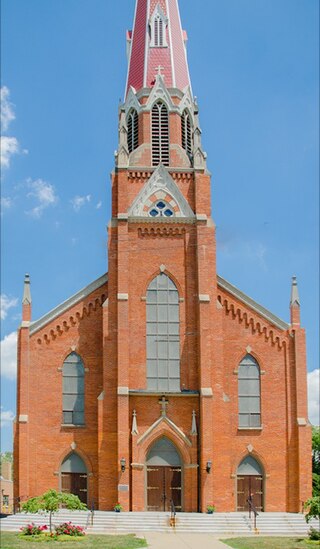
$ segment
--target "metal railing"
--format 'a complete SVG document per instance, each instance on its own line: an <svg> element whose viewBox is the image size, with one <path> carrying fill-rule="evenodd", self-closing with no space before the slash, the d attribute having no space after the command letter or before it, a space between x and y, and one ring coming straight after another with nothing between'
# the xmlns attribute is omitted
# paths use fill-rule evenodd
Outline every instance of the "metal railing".
<svg viewBox="0 0 320 549"><path fill-rule="evenodd" d="M171 512L170 519L170 526L174 528L176 525L176 511L175 506L173 500L170 500L170 508Z"/></svg>
<svg viewBox="0 0 320 549"><path fill-rule="evenodd" d="M251 519L251 513L253 513L254 517L254 530L257 531L257 516L259 515L258 511L257 511L253 501L253 498L250 494L247 500L247 501L249 509L249 519Z"/></svg>

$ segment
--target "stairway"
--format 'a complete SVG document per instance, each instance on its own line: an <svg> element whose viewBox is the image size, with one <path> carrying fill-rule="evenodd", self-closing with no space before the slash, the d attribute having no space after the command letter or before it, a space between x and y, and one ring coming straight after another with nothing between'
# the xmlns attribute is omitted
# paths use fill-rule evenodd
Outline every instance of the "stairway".
<svg viewBox="0 0 320 549"><path fill-rule="evenodd" d="M167 533L175 531L179 533L211 533L217 536L234 535L247 535L254 534L253 519L249 519L248 514L240 513L216 513L212 515L192 513L178 513L176 517L176 526L174 530L170 525L170 513L133 513L122 513L95 511L92 527L91 522L91 512L85 512L61 510L53 515L53 525L68 521L86 528L87 533L101 534L114 533L141 533L150 531ZM306 524L303 514L283 513L261 513L257 518L258 533L263 536L276 535L306 536L310 527L319 528L317 521ZM0 519L0 526L2 531L19 531L20 527L33 522L37 524L49 524L49 514L32 514L20 513Z"/></svg>

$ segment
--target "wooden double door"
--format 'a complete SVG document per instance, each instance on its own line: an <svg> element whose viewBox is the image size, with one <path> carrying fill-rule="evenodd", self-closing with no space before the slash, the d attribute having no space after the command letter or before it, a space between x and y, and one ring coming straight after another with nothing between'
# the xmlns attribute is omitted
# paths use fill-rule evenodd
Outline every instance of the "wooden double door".
<svg viewBox="0 0 320 549"><path fill-rule="evenodd" d="M178 512L182 510L182 480L181 467L167 466L147 466L147 511L170 511L171 507L171 501L173 501L176 511Z"/></svg>
<svg viewBox="0 0 320 549"><path fill-rule="evenodd" d="M78 496L82 503L87 504L87 474L83 473L77 473L61 472L61 488L62 492L67 492Z"/></svg>
<svg viewBox="0 0 320 549"><path fill-rule="evenodd" d="M249 511L249 506L247 500L250 495L252 495L252 500L254 505L258 512L263 510L263 477L259 475L244 475L242 476L238 475L237 480L237 511Z"/></svg>

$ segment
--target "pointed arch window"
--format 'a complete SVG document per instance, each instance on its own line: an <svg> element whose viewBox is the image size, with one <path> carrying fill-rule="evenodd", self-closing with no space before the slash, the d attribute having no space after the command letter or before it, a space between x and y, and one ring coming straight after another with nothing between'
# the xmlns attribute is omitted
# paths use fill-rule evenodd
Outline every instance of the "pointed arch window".
<svg viewBox="0 0 320 549"><path fill-rule="evenodd" d="M154 105L152 109L152 163L154 167L161 163L169 167L169 115L167 107L162 101L157 101Z"/></svg>
<svg viewBox="0 0 320 549"><path fill-rule="evenodd" d="M192 155L192 131L191 120L189 112L185 109L184 111L181 118L181 125L182 143L182 147L184 148L190 158Z"/></svg>
<svg viewBox="0 0 320 549"><path fill-rule="evenodd" d="M238 395L239 417L239 427L244 428L253 428L261 426L261 414L260 381L260 369L259 365L252 355L247 354L240 362L238 376Z"/></svg>
<svg viewBox="0 0 320 549"><path fill-rule="evenodd" d="M139 122L137 110L133 109L129 112L127 119L128 137L128 147L129 153L130 153L138 147L138 140Z"/></svg>
<svg viewBox="0 0 320 549"><path fill-rule="evenodd" d="M147 389L155 391L180 391L180 340L179 309L179 296L177 288L171 279L165 274L161 272L150 284L147 291L146 303L147 321L146 331L147 339L147 347L146 351L147 359Z"/></svg>
<svg viewBox="0 0 320 549"><path fill-rule="evenodd" d="M63 366L63 424L82 425L84 424L84 368L82 360L78 354L73 352L65 360Z"/></svg>

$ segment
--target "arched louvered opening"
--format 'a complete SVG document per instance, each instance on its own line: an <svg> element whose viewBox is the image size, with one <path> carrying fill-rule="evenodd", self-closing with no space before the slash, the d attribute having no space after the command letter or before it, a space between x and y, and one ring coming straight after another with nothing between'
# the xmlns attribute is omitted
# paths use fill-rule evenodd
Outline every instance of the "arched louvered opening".
<svg viewBox="0 0 320 549"><path fill-rule="evenodd" d="M165 27L164 22L160 15L157 15L154 20L154 38L153 42L155 47L163 47L164 45L164 29Z"/></svg>
<svg viewBox="0 0 320 549"><path fill-rule="evenodd" d="M238 392L239 414L239 428L249 428L260 427L261 423L260 398L260 370L259 365L252 355L247 354L240 363L238 377Z"/></svg>
<svg viewBox="0 0 320 549"><path fill-rule="evenodd" d="M138 114L136 110L134 109L133 109L129 112L127 120L128 136L128 147L129 153L130 153L138 147L138 132L139 128L138 124L139 124Z"/></svg>
<svg viewBox="0 0 320 549"><path fill-rule="evenodd" d="M192 129L190 116L189 111L185 110L182 115L181 120L182 145L182 146L190 157L192 156Z"/></svg>
<svg viewBox="0 0 320 549"><path fill-rule="evenodd" d="M148 288L146 297L147 317L147 325L146 329L147 341L147 386L149 390L158 391L180 391L180 338L179 315L179 296L177 288L171 279L166 274L162 273L153 279Z"/></svg>
<svg viewBox="0 0 320 549"><path fill-rule="evenodd" d="M73 352L65 360L63 366L63 424L80 425L84 425L84 368L82 360L78 354Z"/></svg>
<svg viewBox="0 0 320 549"><path fill-rule="evenodd" d="M166 166L169 166L169 115L167 107L162 101L158 101L152 108L152 163L154 167L162 163Z"/></svg>

